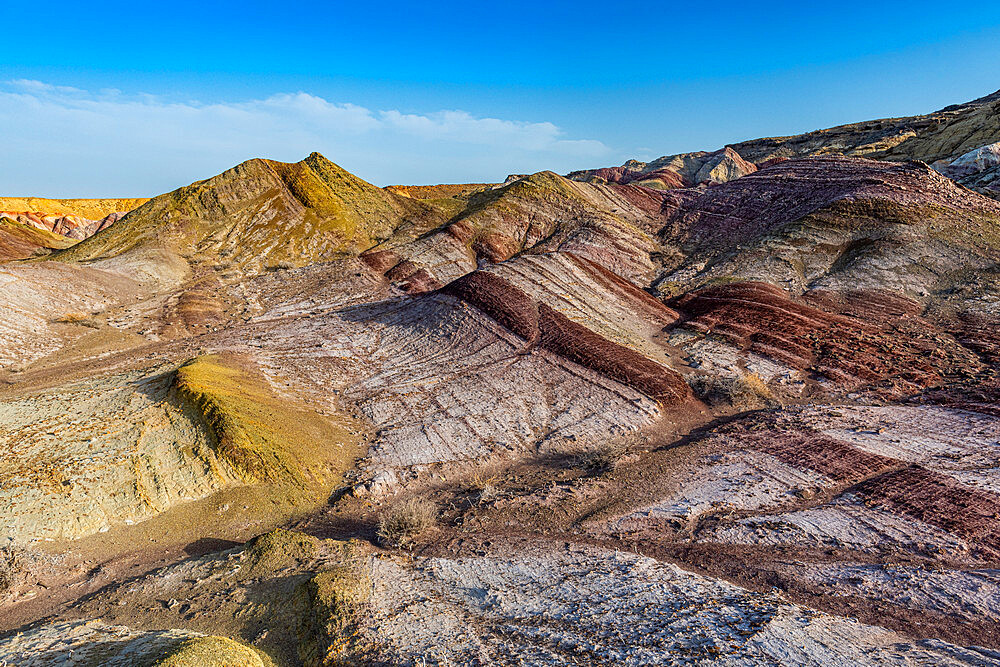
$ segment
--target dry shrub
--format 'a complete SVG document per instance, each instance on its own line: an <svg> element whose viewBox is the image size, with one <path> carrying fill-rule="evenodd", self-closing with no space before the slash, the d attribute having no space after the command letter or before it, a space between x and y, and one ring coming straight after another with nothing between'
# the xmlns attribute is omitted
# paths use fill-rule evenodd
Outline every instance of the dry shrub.
<svg viewBox="0 0 1000 667"><path fill-rule="evenodd" d="M498 495L498 490L495 485L496 476L487 476L481 473L477 473L473 478L469 486L470 490L477 495L477 501L481 503L490 501Z"/></svg>
<svg viewBox="0 0 1000 667"><path fill-rule="evenodd" d="M410 543L418 536L436 524L438 512L435 504L429 500L417 498L411 498L388 509L379 516L377 535L380 542L386 546L404 546Z"/></svg>
<svg viewBox="0 0 1000 667"><path fill-rule="evenodd" d="M574 452L573 457L576 465L592 472L600 472L614 470L620 461L630 449L642 443L642 438L635 433L627 436L611 437L602 441L588 444Z"/></svg>
<svg viewBox="0 0 1000 667"><path fill-rule="evenodd" d="M780 407L781 403L759 375L755 373L745 373L734 377L710 376L697 376L691 380L691 388L697 396L711 405L716 406L728 404L739 412L770 407Z"/></svg>
<svg viewBox="0 0 1000 667"><path fill-rule="evenodd" d="M66 323L71 324L80 323L89 320L90 316L88 314L74 311L65 313L62 315L53 319L52 321L58 323Z"/></svg>
<svg viewBox="0 0 1000 667"><path fill-rule="evenodd" d="M51 321L55 323L74 324L85 326L92 328L98 328L99 324L88 313L77 312L67 312Z"/></svg>

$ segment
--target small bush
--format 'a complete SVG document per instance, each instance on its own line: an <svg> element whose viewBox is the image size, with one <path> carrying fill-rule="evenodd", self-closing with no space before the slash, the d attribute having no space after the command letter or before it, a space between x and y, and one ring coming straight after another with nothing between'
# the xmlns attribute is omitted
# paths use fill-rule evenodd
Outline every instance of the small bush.
<svg viewBox="0 0 1000 667"><path fill-rule="evenodd" d="M758 374L754 373L746 373L734 377L704 376L695 377L690 383L693 391L701 399L714 406L729 404L739 412L767 407L780 407L780 402Z"/></svg>
<svg viewBox="0 0 1000 667"><path fill-rule="evenodd" d="M80 312L67 312L51 321L58 323L76 324L84 322L91 318L88 314Z"/></svg>
<svg viewBox="0 0 1000 667"><path fill-rule="evenodd" d="M433 502L425 499L413 498L396 505L383 512L379 519L377 533L380 543L386 546L404 546L410 543L419 535L435 525L437 518L437 509Z"/></svg>
<svg viewBox="0 0 1000 667"><path fill-rule="evenodd" d="M606 440L596 443L589 444L575 453L574 458L577 465L589 471L598 472L614 470L622 458L637 441L638 437L611 437Z"/></svg>
<svg viewBox="0 0 1000 667"><path fill-rule="evenodd" d="M470 485L470 490L477 494L477 501L481 503L489 501L497 496L498 491L494 483L496 477L487 477L481 474L476 474L473 479Z"/></svg>
<svg viewBox="0 0 1000 667"><path fill-rule="evenodd" d="M68 312L52 320L53 323L74 324L94 328L99 328L99 323L93 319L91 315L80 312Z"/></svg>

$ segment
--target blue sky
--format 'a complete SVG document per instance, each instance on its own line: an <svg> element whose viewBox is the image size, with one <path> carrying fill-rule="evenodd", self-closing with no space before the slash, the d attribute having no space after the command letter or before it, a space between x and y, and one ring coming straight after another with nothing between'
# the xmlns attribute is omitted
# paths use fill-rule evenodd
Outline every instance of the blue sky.
<svg viewBox="0 0 1000 667"><path fill-rule="evenodd" d="M801 2L634 3L634 8L617 3L362 3L166 2L45 3L44 8L0 0L0 20L7 36L0 60L0 195L133 196L156 194L211 175L253 156L296 161L314 149L375 184L502 180L508 173L553 169L559 172L696 149L711 150L741 139L799 132L863 119L925 112L1000 90L1000 2L842 2L813 7Z"/></svg>

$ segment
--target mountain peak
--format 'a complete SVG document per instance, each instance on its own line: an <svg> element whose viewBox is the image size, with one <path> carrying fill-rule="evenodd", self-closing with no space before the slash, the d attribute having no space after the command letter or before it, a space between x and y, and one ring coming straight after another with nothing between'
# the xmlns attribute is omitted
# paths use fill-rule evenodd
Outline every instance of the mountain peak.
<svg viewBox="0 0 1000 667"><path fill-rule="evenodd" d="M425 203L400 196L360 179L315 151L299 162L289 163L260 158L250 159L220 174L160 196L131 212L121 223L59 256L64 259L88 260L117 255L148 247L166 249L186 257L222 255L256 273L270 264L313 262L356 254L391 236L396 228L407 222L423 227L433 221L444 223L444 213Z"/></svg>

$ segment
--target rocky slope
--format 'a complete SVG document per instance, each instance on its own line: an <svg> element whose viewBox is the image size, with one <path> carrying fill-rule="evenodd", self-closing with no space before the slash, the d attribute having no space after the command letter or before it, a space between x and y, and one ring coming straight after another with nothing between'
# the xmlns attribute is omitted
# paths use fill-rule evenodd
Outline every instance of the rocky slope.
<svg viewBox="0 0 1000 667"><path fill-rule="evenodd" d="M61 256L62 260L87 261L148 250L154 248L185 258L189 263L220 262L258 272L270 267L292 266L349 256L396 235L413 236L444 220L444 213L434 206L372 186L315 153L301 162L289 164L257 159L249 161L215 177L154 198L129 213L107 233L87 240Z"/></svg>
<svg viewBox="0 0 1000 667"><path fill-rule="evenodd" d="M651 233L660 223L661 196L657 192L635 186L615 187L599 184L580 184L561 177L550 171L517 178L504 186L476 192L457 202L460 206L444 225L414 240L401 238L382 243L363 254L364 260L406 291L419 292L437 288L477 268L480 264L501 262L523 252L571 251L599 262L624 277L644 280L654 270L648 256L657 246Z"/></svg>
<svg viewBox="0 0 1000 667"><path fill-rule="evenodd" d="M888 288L895 292L923 300L954 287L954 281L965 281L970 272L991 270L997 261L1000 238L1000 207L996 202L963 189L920 163L888 163L869 160L823 157L787 161L709 190L696 198L681 202L660 231L660 240L681 250L685 259L658 281L662 289L733 278L762 279L800 292L812 288Z"/></svg>
<svg viewBox="0 0 1000 667"><path fill-rule="evenodd" d="M576 180L541 171L498 185L376 189L316 154L292 165L257 159L144 203L112 226L62 251L65 238L14 222L0 223L12 239L0 276L0 593L0 660L10 664L304 665L375 664L1000 664L1000 481L1000 337L1000 204L952 181L993 169L990 149L933 168L918 162L814 154L756 166L750 149L695 155ZM954 121L994 103L987 100L941 113Z"/></svg>
<svg viewBox="0 0 1000 667"><path fill-rule="evenodd" d="M919 116L869 121L845 125L795 136L758 139L734 144L733 148L747 159L757 163L778 157L803 157L811 155L836 154L894 161L918 160L929 163L944 159L954 159L976 148L995 142L1000 134L1000 91L965 104L953 105L939 111Z"/></svg>
<svg viewBox="0 0 1000 667"><path fill-rule="evenodd" d="M951 161L946 158L935 162L934 168L949 177L970 188L996 198L1000 198L1000 142L996 142L972 150Z"/></svg>

